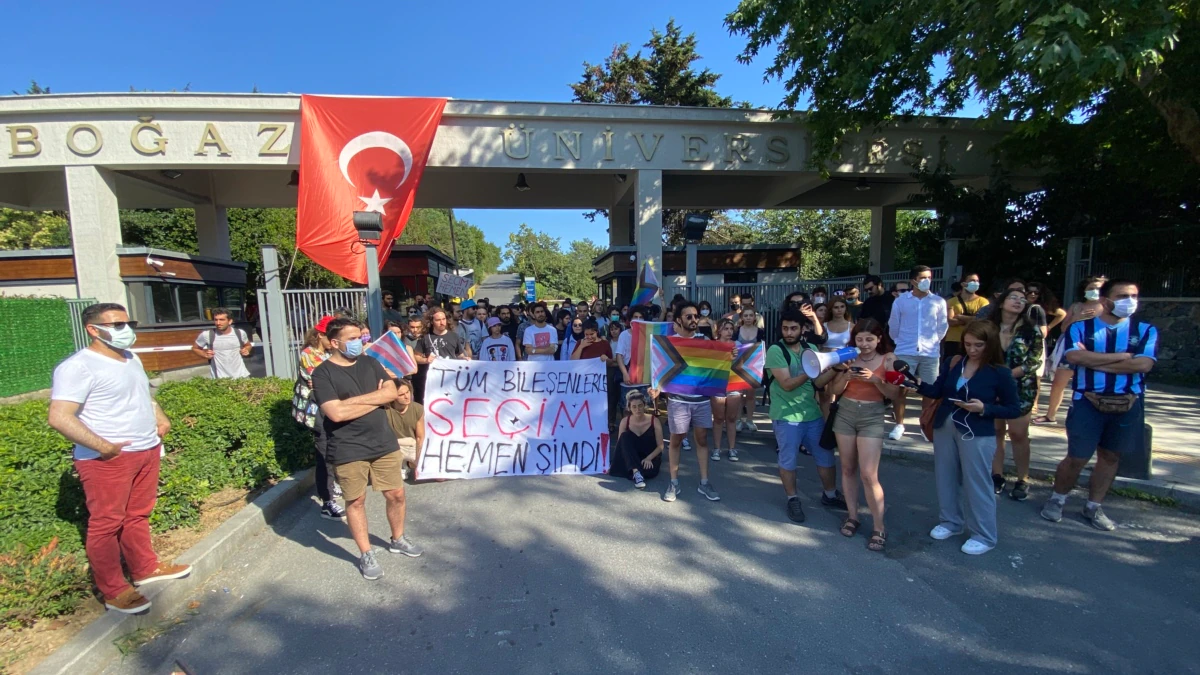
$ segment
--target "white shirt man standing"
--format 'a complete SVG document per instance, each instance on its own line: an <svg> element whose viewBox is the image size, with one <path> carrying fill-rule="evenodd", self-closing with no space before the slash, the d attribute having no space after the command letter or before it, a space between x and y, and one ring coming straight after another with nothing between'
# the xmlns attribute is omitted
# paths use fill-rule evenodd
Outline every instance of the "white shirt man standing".
<svg viewBox="0 0 1200 675"><path fill-rule="evenodd" d="M250 374L243 359L251 353L253 345L249 337L244 330L234 327L228 311L224 309L215 309L212 314L215 328L204 331L199 334L192 348L194 353L210 362L210 372L213 379L228 378L232 379L249 378Z"/></svg>
<svg viewBox="0 0 1200 675"><path fill-rule="evenodd" d="M949 328L947 306L944 299L931 292L932 270L929 266L919 265L911 270L912 291L900 295L893 303L889 323L889 334L895 344L896 358L907 362L923 382L934 382L939 375L940 345ZM892 402L897 424L888 436L892 440L899 440L905 431L904 422L905 398L901 396Z"/></svg>
<svg viewBox="0 0 1200 675"><path fill-rule="evenodd" d="M150 396L149 382L139 358L128 349L135 343L134 326L123 306L113 303L89 305L82 313L82 321L92 344L63 361L54 371L48 424L74 444L74 464L84 491L88 513L86 551L93 576L108 609L130 614L146 611L152 604L134 588L148 583L188 576L191 566L160 563L153 549L148 521L157 495L162 440L172 425ZM126 578L122 566L122 557L132 576L132 587Z"/></svg>

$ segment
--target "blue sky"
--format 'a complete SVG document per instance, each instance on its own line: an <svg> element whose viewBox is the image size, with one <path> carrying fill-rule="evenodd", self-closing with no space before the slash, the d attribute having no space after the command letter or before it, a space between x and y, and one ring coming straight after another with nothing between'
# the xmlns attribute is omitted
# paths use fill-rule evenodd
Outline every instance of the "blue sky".
<svg viewBox="0 0 1200 675"><path fill-rule="evenodd" d="M584 61L600 62L618 43L644 44L652 26L662 30L672 16L686 32L695 32L703 59L699 64L723 75L717 86L721 94L771 107L784 97L779 82L763 83L764 60L747 66L735 62L744 40L729 35L723 25L724 16L736 6L736 0L695 0L669 3L658 0L557 1L529 0L519 3L466 0L455 2L236 2L156 3L46 0L10 5L4 13L10 28L0 46L0 92L24 91L32 78L56 92L128 91L130 87L161 91L188 87L195 92L280 92L382 95L425 95L502 100L568 101ZM587 222L578 211L460 210L456 215L481 227L489 239L502 246L521 221L566 241L585 236L602 243L607 224Z"/></svg>

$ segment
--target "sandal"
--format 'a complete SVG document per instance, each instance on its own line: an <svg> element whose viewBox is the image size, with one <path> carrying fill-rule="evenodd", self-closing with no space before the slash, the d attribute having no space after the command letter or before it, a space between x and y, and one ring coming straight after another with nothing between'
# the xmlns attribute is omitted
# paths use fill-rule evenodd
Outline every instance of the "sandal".
<svg viewBox="0 0 1200 675"><path fill-rule="evenodd" d="M1056 424L1056 420L1052 419L1045 415L1041 415L1036 417L1031 420L1032 424L1042 426L1048 425L1052 425Z"/></svg>
<svg viewBox="0 0 1200 675"><path fill-rule="evenodd" d="M857 520L850 518L844 519L844 521L840 529L841 534L846 537L854 537L861 523Z"/></svg>
<svg viewBox="0 0 1200 675"><path fill-rule="evenodd" d="M872 531L871 535L867 544L867 548L872 551L879 552L883 552L886 544L886 534L882 531Z"/></svg>

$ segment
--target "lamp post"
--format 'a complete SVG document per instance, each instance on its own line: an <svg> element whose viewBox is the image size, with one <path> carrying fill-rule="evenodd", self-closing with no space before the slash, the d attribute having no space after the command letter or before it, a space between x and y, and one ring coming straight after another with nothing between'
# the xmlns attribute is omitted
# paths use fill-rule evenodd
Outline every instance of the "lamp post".
<svg viewBox="0 0 1200 675"><path fill-rule="evenodd" d="M382 214L371 211L355 211L353 215L353 221L361 242L365 247L368 285L367 309L369 330L373 339L378 339L383 333L383 318L377 246L380 240L383 227Z"/></svg>
<svg viewBox="0 0 1200 675"><path fill-rule="evenodd" d="M685 270L689 299L695 299L697 288L697 254L698 244L702 241L711 215L704 213L689 213L684 216L683 230L686 243L685 256Z"/></svg>

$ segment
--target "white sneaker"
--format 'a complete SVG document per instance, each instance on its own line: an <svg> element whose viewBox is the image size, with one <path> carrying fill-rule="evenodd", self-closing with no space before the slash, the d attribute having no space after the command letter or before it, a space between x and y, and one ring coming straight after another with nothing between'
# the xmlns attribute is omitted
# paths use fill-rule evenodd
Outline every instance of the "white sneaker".
<svg viewBox="0 0 1200 675"><path fill-rule="evenodd" d="M729 453L729 461L734 462L739 461L738 450L735 448L730 448Z"/></svg>
<svg viewBox="0 0 1200 675"><path fill-rule="evenodd" d="M682 440L681 444L681 448L684 450L690 450L691 448L690 444L687 438L686 437Z"/></svg>
<svg viewBox="0 0 1200 675"><path fill-rule="evenodd" d="M929 533L932 538L936 540L943 540L962 534L962 531L955 532L944 526L939 524L939 525L933 528Z"/></svg>
<svg viewBox="0 0 1200 675"><path fill-rule="evenodd" d="M749 432L759 432L758 428L756 424L753 420L747 420L743 426L743 430Z"/></svg>
<svg viewBox="0 0 1200 675"><path fill-rule="evenodd" d="M735 423L735 430L738 431L743 431L744 429L744 425L743 420L739 418Z"/></svg>
<svg viewBox="0 0 1200 675"><path fill-rule="evenodd" d="M897 424L889 434L889 439L895 441L901 440L905 431L905 426L902 424Z"/></svg>
<svg viewBox="0 0 1200 675"><path fill-rule="evenodd" d="M971 538L966 541L961 548L961 551L969 555L980 555L986 553L994 548L978 540Z"/></svg>
<svg viewBox="0 0 1200 675"><path fill-rule="evenodd" d="M721 454L719 449L714 449L710 455L710 460L718 463L721 459Z"/></svg>

